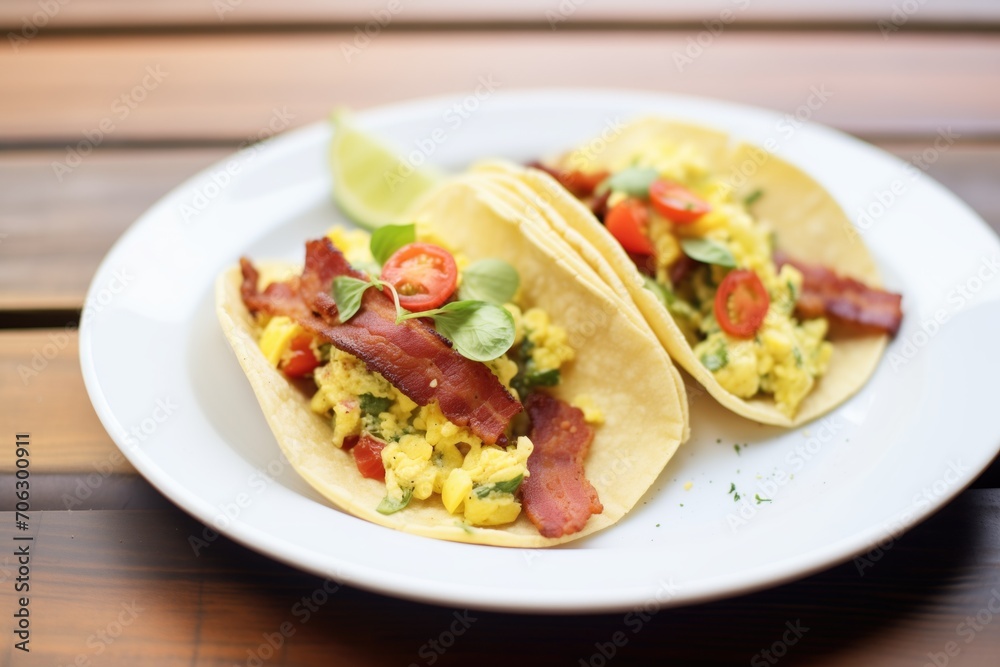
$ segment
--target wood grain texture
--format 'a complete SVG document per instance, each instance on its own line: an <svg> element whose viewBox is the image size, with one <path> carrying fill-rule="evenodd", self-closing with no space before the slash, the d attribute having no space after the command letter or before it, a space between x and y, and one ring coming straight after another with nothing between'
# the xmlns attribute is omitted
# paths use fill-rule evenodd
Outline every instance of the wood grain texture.
<svg viewBox="0 0 1000 667"><path fill-rule="evenodd" d="M114 472L135 472L107 435L94 412L84 387L78 359L78 340L76 331L71 328L50 330L0 331L0 377L4 378L0 388L0 403L6 435L16 432L30 432L33 444L31 464L33 473L70 472L86 475L95 474L103 477ZM14 472L13 451L7 448L0 459L0 473Z"/></svg>
<svg viewBox="0 0 1000 667"><path fill-rule="evenodd" d="M51 162L60 158L59 151L14 151L0 154L0 222L0 310L57 308L81 309L88 285L101 259L121 233L155 201L190 176L231 152L225 148L98 150L60 183L51 169ZM1000 145L958 144L940 156L927 172L971 205L994 229L1000 232L1000 193L995 184L1000 181ZM907 160L933 143L928 142L880 142L880 146Z"/></svg>
<svg viewBox="0 0 1000 667"><path fill-rule="evenodd" d="M242 142L276 125L296 126L325 117L332 107L344 104L359 108L442 93L467 95L491 77L498 91L527 87L606 86L702 95L793 113L820 90L828 99L810 117L859 135L895 137L932 134L946 125L968 137L1000 135L1000 35L897 34L886 40L878 34L721 33L717 38L707 33L706 48L698 47L699 31L684 31L518 32L461 31L380 34L359 52L344 53L356 36L347 30L318 34L277 34L62 38L41 36L17 50L0 50L0 89L18 104L6 105L0 115L0 144L67 146L66 160L74 159L68 147L142 140L201 140ZM692 63L676 64L690 50Z"/></svg>
<svg viewBox="0 0 1000 667"><path fill-rule="evenodd" d="M91 279L100 261L124 230L157 200L186 179L228 153L230 149L207 148L182 150L120 151L100 150L87 157L75 170L60 181L50 164L62 156L56 151L0 152L0 257L0 309L80 309Z"/></svg>
<svg viewBox="0 0 1000 667"><path fill-rule="evenodd" d="M428 606L374 595L285 567L220 537L195 553L188 538L202 536L203 526L177 511L36 513L31 576L32 641L30 657L11 650L10 641L0 646L0 661L13 667L70 664L79 656L101 666L166 665L230 666L258 659L265 665L427 665L511 664L555 665L604 664L591 658L614 649L616 664L669 664L702 665L768 663L761 653L788 639L797 640L777 649L787 664L919 666L954 643L950 665L988 665L1000 651L1000 616L989 608L1000 609L1000 490L969 492L921 526L879 550L804 580L760 593L687 608L617 614L535 617ZM2 586L3 610L14 610L11 586ZM0 516L7 537L14 517L6 512ZM10 578L11 558L7 557L0 572ZM787 633L789 626L799 628L800 637Z"/></svg>
<svg viewBox="0 0 1000 667"><path fill-rule="evenodd" d="M836 22L867 24L874 29L876 21L891 17L898 0L851 0L803 3L791 0L673 0L669 3L652 0L550 0L546 2L531 0L507 0L503 2L477 3L448 0L399 1L390 5L390 0L356 0L349 3L324 0L285 0L279 4L268 0L150 0L140 3L105 0L54 0L49 6L60 6L45 26L51 28L163 26L248 25L296 25L305 23L350 24L370 22L373 13L391 11L394 24L508 22L549 24L548 13L565 17L567 22L589 24L613 22L649 22L670 23L699 21L717 17L728 8L742 24L769 23ZM999 21L1000 8L989 0L926 0L910 20L915 24ZM0 7L0 28L19 28L41 10L38 0L6 0Z"/></svg>

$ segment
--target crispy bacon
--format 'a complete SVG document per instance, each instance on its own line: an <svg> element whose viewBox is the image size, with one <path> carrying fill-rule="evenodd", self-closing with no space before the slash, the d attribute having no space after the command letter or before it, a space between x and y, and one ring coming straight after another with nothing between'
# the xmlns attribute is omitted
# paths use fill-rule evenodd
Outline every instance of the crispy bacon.
<svg viewBox="0 0 1000 667"><path fill-rule="evenodd" d="M583 198L591 196L598 185L608 177L608 171L599 171L587 173L577 170L552 168L538 161L527 164L528 166L545 172L554 178L566 189L577 198Z"/></svg>
<svg viewBox="0 0 1000 667"><path fill-rule="evenodd" d="M894 336L898 331L902 321L901 295L868 286L854 279L842 276L824 266L808 264L794 259L779 251L774 254L775 265L779 268L785 264L790 264L801 272L804 278L802 292L796 305L797 312L804 318L828 316L845 323L861 331L887 333Z"/></svg>
<svg viewBox="0 0 1000 667"><path fill-rule="evenodd" d="M530 437L535 447L528 461L529 474L522 486L522 497L526 515L544 537L559 537L581 531L591 515L604 511L596 490L585 477L583 463L593 439L593 430L585 423L582 411L560 400L541 393L534 393L527 398L526 407L532 423Z"/></svg>
<svg viewBox="0 0 1000 667"><path fill-rule="evenodd" d="M241 295L249 310L287 316L334 346L361 359L369 370L379 373L419 406L437 400L444 415L455 424L466 427L489 444L507 442L504 433L512 418L523 409L486 365L463 357L425 321L413 320L395 324L395 305L388 293L373 289L365 291L360 310L347 323L341 323L335 302L329 291L334 278L344 275L360 278L365 276L352 268L338 249L326 238L307 242L305 267L302 275L282 283L272 283L261 293L257 287L258 273L247 258L240 259L243 276Z"/></svg>

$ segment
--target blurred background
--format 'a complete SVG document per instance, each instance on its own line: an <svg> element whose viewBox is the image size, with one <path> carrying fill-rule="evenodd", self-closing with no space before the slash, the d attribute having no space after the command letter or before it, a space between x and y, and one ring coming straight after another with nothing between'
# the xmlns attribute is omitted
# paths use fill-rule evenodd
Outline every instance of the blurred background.
<svg viewBox="0 0 1000 667"><path fill-rule="evenodd" d="M180 181L241 145L324 118L338 103L360 108L441 93L471 93L486 80L499 90L561 86L621 87L698 95L757 105L837 127L910 160L946 132L956 140L926 171L951 187L991 223L997 224L1000 202L992 193L1000 163L997 141L1000 131L1000 3L990 0L854 0L801 3L788 0L518 0L474 3L455 0L361 0L354 2L235 0L3 0L0 9L0 205L0 310L79 308L89 278L105 250L138 214ZM53 262L44 280L25 281L23 270L39 261Z"/></svg>

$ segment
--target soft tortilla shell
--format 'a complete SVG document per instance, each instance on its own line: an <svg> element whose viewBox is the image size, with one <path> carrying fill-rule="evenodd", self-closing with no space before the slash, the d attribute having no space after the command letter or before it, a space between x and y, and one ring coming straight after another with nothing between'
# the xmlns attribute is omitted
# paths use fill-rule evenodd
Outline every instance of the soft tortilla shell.
<svg viewBox="0 0 1000 667"><path fill-rule="evenodd" d="M520 272L525 305L545 308L555 321L566 327L579 355L566 369L556 395L566 400L588 393L603 410L606 423L596 428L594 441L586 463L587 478L593 483L605 508L602 514L593 516L581 532L561 538L543 538L523 513L515 523L497 528L470 527L448 513L437 498L413 502L403 511L387 516L374 511L385 493L384 484L361 477L350 454L332 446L332 426L309 409L309 400L266 361L256 342L257 326L240 299L240 271L234 267L219 277L216 288L217 311L221 326L248 378L281 449L296 470L337 507L373 523L429 537L470 543L517 547L543 547L580 538L616 523L634 506L658 476L682 440L686 425L681 403L683 399L672 379L671 362L650 331L618 312L627 305L592 288L589 268L572 260L575 256L554 233L548 239L535 238L523 218L498 214L489 197L472 180L459 178L440 187L420 204L415 216L462 251L470 260L496 256L516 266Z"/></svg>

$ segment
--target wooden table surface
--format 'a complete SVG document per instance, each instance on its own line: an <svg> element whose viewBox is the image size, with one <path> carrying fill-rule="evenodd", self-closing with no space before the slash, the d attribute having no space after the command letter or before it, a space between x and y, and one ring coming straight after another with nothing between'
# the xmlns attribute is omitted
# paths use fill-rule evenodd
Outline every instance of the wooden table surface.
<svg viewBox="0 0 1000 667"><path fill-rule="evenodd" d="M525 616L428 606L384 597L306 575L220 537L196 557L186 539L203 528L138 477L102 428L85 393L78 361L76 327L90 278L102 256L138 215L178 183L250 140L322 119L335 104L364 107L438 93L466 93L490 75L505 89L556 86L609 86L702 95L794 113L818 86L832 93L812 119L847 131L907 160L923 153L943 131L959 138L925 169L969 204L997 231L1000 219L1000 4L986 0L891 0L812 3L766 0L661 3L611 0L513 1L487 7L450 0L331 3L314 0L150 0L138 4L99 0L6 0L0 11L0 262L0 431L1 616L0 665L209 665L654 664L995 665L1000 663L1000 469L997 463L942 512L872 555L875 565L860 572L855 561L765 592L645 615ZM30 577L30 654L15 649L18 561L11 549L15 518L15 440L17 432L31 433L31 516L35 538Z"/></svg>

